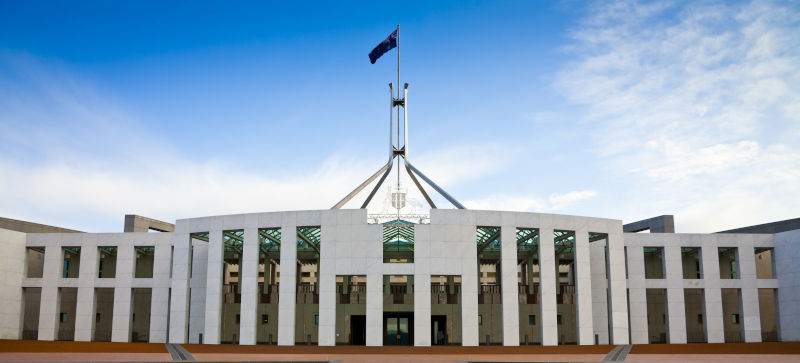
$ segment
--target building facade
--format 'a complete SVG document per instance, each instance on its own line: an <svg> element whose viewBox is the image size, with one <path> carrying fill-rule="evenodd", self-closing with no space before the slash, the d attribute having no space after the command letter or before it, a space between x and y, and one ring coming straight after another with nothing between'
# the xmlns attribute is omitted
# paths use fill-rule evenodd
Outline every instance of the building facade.
<svg viewBox="0 0 800 363"><path fill-rule="evenodd" d="M800 253L800 229L777 233L719 233L713 234L625 233L620 220L536 213L431 209L429 216L388 219L372 218L364 208L229 215L177 220L172 232L78 233L71 231L21 232L0 228L0 281L1 287L0 338L90 341L307 345L528 345L791 341L800 340L800 266L793 261ZM157 230L172 230L167 223Z"/></svg>

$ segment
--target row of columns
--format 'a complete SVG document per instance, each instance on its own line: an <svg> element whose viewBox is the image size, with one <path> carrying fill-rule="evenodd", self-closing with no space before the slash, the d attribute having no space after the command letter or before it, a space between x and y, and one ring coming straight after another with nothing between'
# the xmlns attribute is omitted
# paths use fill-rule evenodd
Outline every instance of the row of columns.
<svg viewBox="0 0 800 363"><path fill-rule="evenodd" d="M241 279L240 344L251 345L256 343L258 292L258 228L245 228L244 233ZM558 281L552 228L540 228L541 325L543 345L558 345L557 307ZM504 226L501 230L501 279L507 283L503 293L503 345L519 345L519 307L518 302L516 226ZM218 344L220 339L222 296L222 264L224 256L222 229L209 231L205 296L204 343ZM577 229L575 245L577 297L578 343L584 345L594 344L589 237L588 229ZM188 341L187 334L189 303L186 297L188 288L188 270L177 266L188 266L190 237L188 233L175 233L175 268L173 272L171 326L184 328L170 330L170 342L181 343ZM323 242L320 269L319 345L335 345L335 260L327 258L330 246ZM462 268L462 345L477 345L477 307L478 283L475 248L471 248ZM611 311L620 316L613 316L611 337L614 344L627 344L628 338L624 264L611 263L609 267L609 279ZM383 270L380 274L364 273L367 277L367 345L382 345L383 303L383 276L393 274ZM422 273L428 269L413 271L413 265L408 273L396 273L413 275L415 280L414 308L415 318L415 345L429 345L430 307L430 273ZM286 273L281 275L278 321L278 345L291 345L295 344L295 292L296 274ZM294 239L295 225L283 225L281 235L292 237L281 246L281 261L296 261L296 255ZM623 261L622 232L609 234L609 261ZM422 255L415 263L429 263ZM322 237L326 238L328 227L323 225ZM425 243L424 239L418 239L416 243ZM423 250L417 246L418 254Z"/></svg>
<svg viewBox="0 0 800 363"><path fill-rule="evenodd" d="M698 287L704 289L704 326L707 343L721 343L725 342L724 331L724 318L722 308L722 291L717 245L703 245L701 252L703 271L703 285ZM667 300L669 343L687 343L687 338L684 293L684 285L681 246L664 246L664 253ZM741 294L740 309L744 326L744 342L761 342L761 326L754 250L753 246L738 246L739 256L750 256L738 259L741 272L739 281L743 281L740 287ZM632 344L648 344L648 331L646 289L649 281L644 278L643 246L627 246L628 257Z"/></svg>
<svg viewBox="0 0 800 363"><path fill-rule="evenodd" d="M77 279L77 296L75 316L74 341L92 341L94 336L96 307L95 289L105 287L95 285L98 271L98 248L96 241L84 240L81 244L79 275ZM43 274L41 281L41 293L39 313L38 340L58 340L59 317L61 302L60 287L66 287L62 276L62 245L45 246ZM112 342L129 342L131 333L131 296L134 278L135 245L118 245L116 275L114 282L114 294L111 338ZM154 265L152 290L150 330L149 338L150 342L165 342L168 328L167 320L169 301L170 257L171 250L169 244L155 245ZM69 287L76 287L70 283Z"/></svg>

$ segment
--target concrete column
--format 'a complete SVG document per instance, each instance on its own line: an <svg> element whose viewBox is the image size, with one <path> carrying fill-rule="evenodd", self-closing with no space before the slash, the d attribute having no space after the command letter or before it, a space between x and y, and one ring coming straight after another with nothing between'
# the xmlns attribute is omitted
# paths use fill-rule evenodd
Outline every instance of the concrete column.
<svg viewBox="0 0 800 363"><path fill-rule="evenodd" d="M512 225L503 225L501 228L501 277L502 307L503 345L508 346L519 346L519 297L517 283L517 253L516 226Z"/></svg>
<svg viewBox="0 0 800 363"><path fill-rule="evenodd" d="M583 345L594 345L594 336L592 302L591 253L589 243L589 232L585 229L580 228L575 231L575 268L577 276L575 276L577 295L577 316L578 344Z"/></svg>
<svg viewBox="0 0 800 363"><path fill-rule="evenodd" d="M683 280L683 271L681 250L681 246L664 246L665 275L667 282L667 310L669 337L669 343L675 344L676 343L682 344L687 342L687 338L684 293Z"/></svg>
<svg viewBox="0 0 800 363"><path fill-rule="evenodd" d="M52 341L56 339L58 332L58 315L60 307L60 296L58 288L58 284L61 278L62 258L61 246L57 245L45 247L44 263L41 294L38 336L38 340Z"/></svg>
<svg viewBox="0 0 800 363"><path fill-rule="evenodd" d="M257 313L259 293L258 289L259 247L258 228L246 228L244 232L243 250L242 251L240 271L241 300L240 309L240 331L239 333L241 345L256 345L257 324L258 322Z"/></svg>
<svg viewBox="0 0 800 363"><path fill-rule="evenodd" d="M744 336L745 342L761 342L761 329L760 312L758 294L756 283L756 269L754 247L750 244L745 245L740 245L738 249L739 262L741 273L740 279L742 283L741 294L741 303L742 321L744 325Z"/></svg>
<svg viewBox="0 0 800 363"><path fill-rule="evenodd" d="M190 263L189 259L190 249L190 238L189 233L176 233L173 236L172 277L170 282L171 286L171 290L169 322L169 342L175 344L184 344L188 342L187 337L188 318L189 308L189 279L188 281ZM179 223L178 228L184 228Z"/></svg>
<svg viewBox="0 0 800 363"><path fill-rule="evenodd" d="M627 259L629 273L628 284L630 311L630 334L632 344L649 344L649 335L647 313L647 307L645 277L644 254L642 246L627 246Z"/></svg>
<svg viewBox="0 0 800 363"><path fill-rule="evenodd" d="M598 337L598 344L609 344L609 338L608 327L609 329L608 314L607 285L606 273L607 269L605 261L605 251L606 241L590 242L590 248L591 258L593 262L591 265L591 270L593 318L593 328Z"/></svg>
<svg viewBox="0 0 800 363"><path fill-rule="evenodd" d="M114 293L113 319L112 322L112 342L130 342L131 309L132 303L131 296L132 292L131 289L133 278L135 260L134 247L130 245L119 245L118 250L116 269L116 285Z"/></svg>
<svg viewBox="0 0 800 363"><path fill-rule="evenodd" d="M0 245L4 246L0 257L0 298L0 304L3 308L0 312L0 339L22 339L23 304L24 300L22 284L24 278L27 274L26 269L26 246L27 234L4 229L0 229Z"/></svg>
<svg viewBox="0 0 800 363"><path fill-rule="evenodd" d="M609 288L611 307L611 324L612 328L611 335L612 345L629 344L628 317L627 294L627 285L625 273L625 257L623 236L621 222L616 221L609 224L608 241L609 267Z"/></svg>
<svg viewBox="0 0 800 363"><path fill-rule="evenodd" d="M380 273L380 268L375 272L367 273L367 281L366 288L367 292L366 303L366 344L369 346L383 346L383 277ZM417 306L415 297L415 307ZM415 325L416 323L416 313L415 315ZM428 310L428 315L430 314L430 310Z"/></svg>
<svg viewBox="0 0 800 363"><path fill-rule="evenodd" d="M171 246L167 244L162 243L155 246L154 256L153 277L153 286L151 292L150 326L149 333L149 342L154 343L166 343L167 339L167 335L169 314L169 292L170 280Z"/></svg>
<svg viewBox="0 0 800 363"><path fill-rule="evenodd" d="M713 239L702 239L703 244L701 252L703 269L702 273L704 278L705 288L704 293L705 307L705 311L704 315L705 319L706 338L708 343L720 343L724 342L724 332L721 291L720 284L720 273L718 253L718 248L715 238Z"/></svg>
<svg viewBox="0 0 800 363"><path fill-rule="evenodd" d="M320 255L319 275L318 279L319 289L319 310L318 343L321 346L334 346L336 342L336 309L336 271L335 267L336 259L336 253L335 246L339 238L348 241L343 243L351 242L353 236L337 236L336 227L331 225L322 225L321 230ZM340 256L344 258L347 256Z"/></svg>
<svg viewBox="0 0 800 363"><path fill-rule="evenodd" d="M281 226L281 271L279 289L279 318L278 345L294 345L295 325L296 282L299 278L295 272L295 266L297 258L297 229L295 224L285 224Z"/></svg>
<svg viewBox="0 0 800 363"><path fill-rule="evenodd" d="M75 341L90 341L93 339L95 323L95 312L94 279L97 275L98 253L97 247L93 240L85 241L81 246L81 262L79 270L75 327Z"/></svg>
<svg viewBox="0 0 800 363"><path fill-rule="evenodd" d="M476 226L472 226L462 226L461 230L459 243L463 245L464 250L462 262L462 346L479 346L478 311L478 269L476 235Z"/></svg>
<svg viewBox="0 0 800 363"><path fill-rule="evenodd" d="M191 239L192 249L190 254L192 259L191 268L192 271L189 280L189 297L188 327L189 335L187 339L190 344L198 344L200 341L200 335L204 333L205 324L206 282L208 255L208 242L195 239Z"/></svg>
<svg viewBox="0 0 800 363"><path fill-rule="evenodd" d="M431 277L430 268L431 254L430 247L431 243L430 230L430 225L417 225L414 229L414 238L415 242L414 255L414 306L414 346L430 346L432 342L430 333L431 321ZM451 288L454 286L454 279L451 275L448 279L448 283ZM376 334L382 335L382 330Z"/></svg>
<svg viewBox="0 0 800 363"><path fill-rule="evenodd" d="M414 287L414 346L431 346L431 278L430 274L415 274L414 279L415 282Z"/></svg>
<svg viewBox="0 0 800 363"><path fill-rule="evenodd" d="M220 344L221 326L222 290L224 247L222 237L222 230L211 230L209 234L208 260L206 280L206 295L205 318L203 344Z"/></svg>
<svg viewBox="0 0 800 363"><path fill-rule="evenodd" d="M557 310L557 281L555 255L554 240L554 231L552 227L542 227L540 230L540 246L539 251L540 273L540 297L542 346L553 346L558 345Z"/></svg>

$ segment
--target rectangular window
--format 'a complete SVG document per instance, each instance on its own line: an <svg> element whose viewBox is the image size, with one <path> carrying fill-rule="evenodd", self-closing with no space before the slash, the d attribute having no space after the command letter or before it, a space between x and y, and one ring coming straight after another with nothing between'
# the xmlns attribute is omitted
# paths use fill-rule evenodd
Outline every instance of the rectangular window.
<svg viewBox="0 0 800 363"><path fill-rule="evenodd" d="M732 314L731 317L731 322L734 324L739 324L739 314Z"/></svg>
<svg viewBox="0 0 800 363"><path fill-rule="evenodd" d="M79 271L80 267L81 247L62 247L62 256L63 260L62 277L65 278L78 278Z"/></svg>
<svg viewBox="0 0 800 363"><path fill-rule="evenodd" d="M114 246L97 246L98 260L99 258L98 267L98 278L114 278L116 273L117 251L118 248Z"/></svg>
<svg viewBox="0 0 800 363"><path fill-rule="evenodd" d="M683 279L702 279L701 262L701 247L682 247L681 251L683 274Z"/></svg>
<svg viewBox="0 0 800 363"><path fill-rule="evenodd" d="M718 252L720 271L720 279L739 279L738 252L738 247L719 247Z"/></svg>
<svg viewBox="0 0 800 363"><path fill-rule="evenodd" d="M756 277L759 279L771 279L775 278L774 259L774 248L758 248L758 247L754 249L755 254L756 272Z"/></svg>
<svg viewBox="0 0 800 363"><path fill-rule="evenodd" d="M269 318L268 314L262 314L262 324L268 324L268 316Z"/></svg>
<svg viewBox="0 0 800 363"><path fill-rule="evenodd" d="M648 279L664 279L664 247L643 247L644 254L645 278Z"/></svg>
<svg viewBox="0 0 800 363"><path fill-rule="evenodd" d="M43 274L43 270L45 247L26 247L26 253L27 277L32 278L42 278Z"/></svg>
<svg viewBox="0 0 800 363"><path fill-rule="evenodd" d="M529 315L529 325L536 325L536 316L534 315Z"/></svg>
<svg viewBox="0 0 800 363"><path fill-rule="evenodd" d="M394 220L383 224L383 263L414 263L414 223L403 220Z"/></svg>
<svg viewBox="0 0 800 363"><path fill-rule="evenodd" d="M558 325L562 325L562 316L563 315L559 314L557 316L557 323Z"/></svg>
<svg viewBox="0 0 800 363"><path fill-rule="evenodd" d="M153 278L153 273L154 255L155 247L153 246L142 246L138 247L135 247L135 269L134 278Z"/></svg>
<svg viewBox="0 0 800 363"><path fill-rule="evenodd" d="M100 313L96 313L96 323L99 323L100 321L101 315Z"/></svg>
<svg viewBox="0 0 800 363"><path fill-rule="evenodd" d="M60 313L60 319L59 319L61 323L65 323L67 320L67 313Z"/></svg>
<svg viewBox="0 0 800 363"><path fill-rule="evenodd" d="M240 314L236 314L236 319L235 317L236 324L240 324Z"/></svg>
<svg viewBox="0 0 800 363"><path fill-rule="evenodd" d="M481 325L483 324L483 318L482 320L483 316L482 315L478 315L478 324Z"/></svg>
<svg viewBox="0 0 800 363"><path fill-rule="evenodd" d="M702 314L698 314L697 316L697 320L698 324L703 324L703 316Z"/></svg>
<svg viewBox="0 0 800 363"><path fill-rule="evenodd" d="M314 316L314 324L317 325L319 324L319 316L320 315L316 314Z"/></svg>

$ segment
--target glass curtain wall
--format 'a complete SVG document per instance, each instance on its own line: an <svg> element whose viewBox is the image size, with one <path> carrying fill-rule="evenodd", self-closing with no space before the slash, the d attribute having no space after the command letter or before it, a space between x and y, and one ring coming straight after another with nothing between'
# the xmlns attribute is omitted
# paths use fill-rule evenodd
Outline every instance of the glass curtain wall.
<svg viewBox="0 0 800 363"><path fill-rule="evenodd" d="M479 285L478 294L478 309L479 341L480 345L502 345L502 307L501 278L501 227L477 227L477 233L478 281Z"/></svg>
<svg viewBox="0 0 800 363"><path fill-rule="evenodd" d="M223 284L222 319L220 342L224 344L237 344L239 339L241 291L240 277L242 258L243 239L244 231L242 230L223 231L223 243L224 253L222 273L223 273L222 280Z"/></svg>
<svg viewBox="0 0 800 363"><path fill-rule="evenodd" d="M558 338L559 344L577 344L577 329L575 275L575 231L568 231L556 230L554 233L555 261L557 282L557 320Z"/></svg>
<svg viewBox="0 0 800 363"><path fill-rule="evenodd" d="M530 228L518 228L516 232L517 244L517 264L519 311L520 339L520 345L541 345L540 283L539 266L539 230Z"/></svg>
<svg viewBox="0 0 800 363"><path fill-rule="evenodd" d="M259 229L259 268L258 286L259 296L257 320L258 318L256 344L277 344L278 330L278 318L280 270L280 262L281 228L269 228L267 229Z"/></svg>
<svg viewBox="0 0 800 363"><path fill-rule="evenodd" d="M295 327L295 341L297 345L318 345L319 305L319 286L321 229L318 225L309 227L297 227L296 232L297 241L296 280L296 304Z"/></svg>

